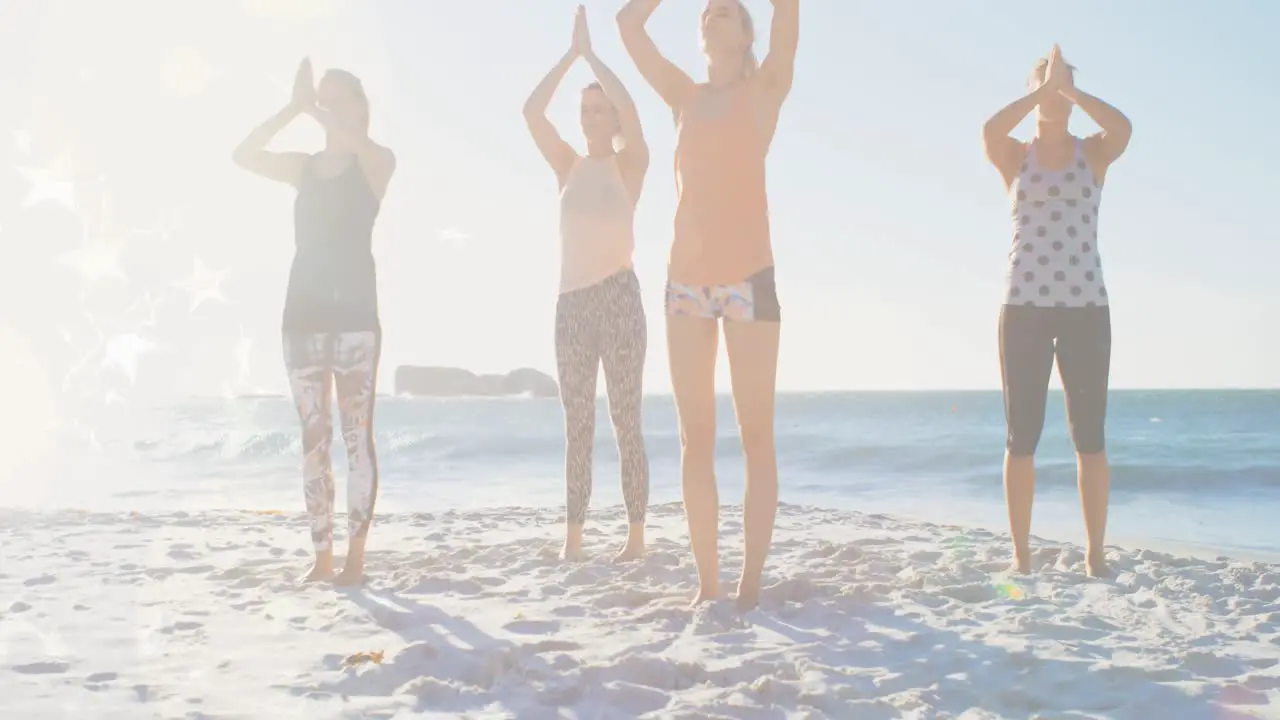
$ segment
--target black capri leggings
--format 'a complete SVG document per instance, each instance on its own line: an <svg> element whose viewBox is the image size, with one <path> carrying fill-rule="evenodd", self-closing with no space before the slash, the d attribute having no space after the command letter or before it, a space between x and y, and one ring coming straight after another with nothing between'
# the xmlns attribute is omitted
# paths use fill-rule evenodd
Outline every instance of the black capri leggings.
<svg viewBox="0 0 1280 720"><path fill-rule="evenodd" d="M1111 347L1111 329L1109 307L1066 308L1004 305L1001 311L999 329L1000 357L1007 431L1006 447L1011 455L1034 455L1043 429L1049 380L1055 354L1065 394L1068 422L1075 449L1082 454L1101 453L1105 448L1105 426Z"/></svg>

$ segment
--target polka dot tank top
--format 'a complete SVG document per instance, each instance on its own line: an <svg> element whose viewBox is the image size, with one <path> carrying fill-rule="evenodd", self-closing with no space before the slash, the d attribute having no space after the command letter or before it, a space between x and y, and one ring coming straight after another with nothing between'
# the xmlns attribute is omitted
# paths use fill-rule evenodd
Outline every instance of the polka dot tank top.
<svg viewBox="0 0 1280 720"><path fill-rule="evenodd" d="M1005 304L1047 307L1093 307L1107 305L1108 299L1102 273L1102 263L1097 246L1097 222L1101 191L1083 151L1083 141L1076 138L1073 159L1063 169L1050 171L1039 166L1034 140L1028 151L1026 159L1009 191L1013 202L1013 240L1006 279Z"/></svg>

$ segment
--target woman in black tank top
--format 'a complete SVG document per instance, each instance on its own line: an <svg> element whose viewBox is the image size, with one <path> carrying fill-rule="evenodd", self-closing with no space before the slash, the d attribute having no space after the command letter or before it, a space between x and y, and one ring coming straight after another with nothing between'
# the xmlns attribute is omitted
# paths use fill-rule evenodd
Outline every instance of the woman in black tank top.
<svg viewBox="0 0 1280 720"><path fill-rule="evenodd" d="M234 161L245 170L295 187L295 255L290 273L282 324L284 358L303 429L303 467L305 496L316 560L306 580L329 579L333 574L332 535L334 496L330 443L333 436L331 398L335 387L349 462L348 501L349 548L344 569L335 579L340 585L362 582L365 539L370 526L378 487L377 465L373 437L373 418L381 340L374 261L371 250L372 230L396 163L394 153L368 138L369 106L360 80L344 70L329 70L316 88L308 59L298 69L291 102L248 135L234 152ZM271 152L264 149L274 136L300 115L309 115L325 129L326 145L321 153Z"/></svg>

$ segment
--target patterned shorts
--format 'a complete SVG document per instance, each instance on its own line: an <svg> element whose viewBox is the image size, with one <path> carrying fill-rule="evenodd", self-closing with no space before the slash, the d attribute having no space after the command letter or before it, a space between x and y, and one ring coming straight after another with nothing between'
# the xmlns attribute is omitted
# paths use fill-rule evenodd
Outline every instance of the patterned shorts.
<svg viewBox="0 0 1280 720"><path fill-rule="evenodd" d="M780 322L780 307L777 295L773 267L769 267L738 283L706 286L681 284L668 280L665 295L665 311L668 316L687 316L711 319L722 319L743 322L757 321L766 322Z"/></svg>

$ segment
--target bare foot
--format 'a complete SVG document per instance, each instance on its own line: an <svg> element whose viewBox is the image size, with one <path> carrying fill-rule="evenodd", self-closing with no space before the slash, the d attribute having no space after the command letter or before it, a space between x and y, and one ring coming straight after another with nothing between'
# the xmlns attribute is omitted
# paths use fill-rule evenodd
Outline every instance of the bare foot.
<svg viewBox="0 0 1280 720"><path fill-rule="evenodd" d="M569 562L577 562L585 559L585 554L580 546L570 544L566 542L559 555L560 559Z"/></svg>
<svg viewBox="0 0 1280 720"><path fill-rule="evenodd" d="M625 562L644 558L646 553L643 543L636 544L629 540L625 544L614 557L614 562Z"/></svg>
<svg viewBox="0 0 1280 720"><path fill-rule="evenodd" d="M1032 569L1032 565L1029 551L1021 552L1015 549L1013 561L1011 562L1010 571L1015 574L1026 575L1030 574Z"/></svg>
<svg viewBox="0 0 1280 720"><path fill-rule="evenodd" d="M582 536L583 528L579 525L568 525L566 529L565 543L560 554L560 558L565 561L574 562L582 560L585 556L582 549Z"/></svg>
<svg viewBox="0 0 1280 720"><path fill-rule="evenodd" d="M361 567L353 567L349 564L336 576L333 581L335 585L348 587L362 585L364 581L363 571Z"/></svg>
<svg viewBox="0 0 1280 720"><path fill-rule="evenodd" d="M1086 572L1088 576L1096 578L1107 578L1111 577L1111 572L1104 555L1100 553L1095 554L1091 553L1086 561Z"/></svg>
<svg viewBox="0 0 1280 720"><path fill-rule="evenodd" d="M760 589L758 583L750 583L740 582L737 592L736 601L736 606L740 612L746 612L757 607L759 603L759 595Z"/></svg>
<svg viewBox="0 0 1280 720"><path fill-rule="evenodd" d="M364 562L364 540L353 539L350 543L343 570L334 580L335 584L341 586L354 586L363 584L364 580L363 570Z"/></svg>
<svg viewBox="0 0 1280 720"><path fill-rule="evenodd" d="M620 562L640 559L645 556L645 545L643 525L631 525L629 529L628 536L626 542L619 552L614 557L615 562Z"/></svg>
<svg viewBox="0 0 1280 720"><path fill-rule="evenodd" d="M326 581L332 578L334 573L333 560L331 551L317 553L315 562L306 575L302 578L302 583L310 583L320 581Z"/></svg>
<svg viewBox="0 0 1280 720"><path fill-rule="evenodd" d="M700 587L697 594L689 606L691 609L712 601L720 599L720 592L718 587L710 588L706 588Z"/></svg>

